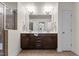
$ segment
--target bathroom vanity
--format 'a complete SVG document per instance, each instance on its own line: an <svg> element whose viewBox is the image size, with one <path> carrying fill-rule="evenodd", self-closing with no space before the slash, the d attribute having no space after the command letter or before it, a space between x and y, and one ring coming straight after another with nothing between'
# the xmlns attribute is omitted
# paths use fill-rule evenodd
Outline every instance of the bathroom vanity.
<svg viewBox="0 0 79 59"><path fill-rule="evenodd" d="M57 49L57 21L54 15L50 14L31 14L33 13L29 14L26 18L25 22L22 23L24 24L22 28L23 30L21 33L21 48L24 49Z"/></svg>
<svg viewBox="0 0 79 59"><path fill-rule="evenodd" d="M57 49L57 33L39 33L38 36L36 36L32 33L21 33L21 48L24 49Z"/></svg>

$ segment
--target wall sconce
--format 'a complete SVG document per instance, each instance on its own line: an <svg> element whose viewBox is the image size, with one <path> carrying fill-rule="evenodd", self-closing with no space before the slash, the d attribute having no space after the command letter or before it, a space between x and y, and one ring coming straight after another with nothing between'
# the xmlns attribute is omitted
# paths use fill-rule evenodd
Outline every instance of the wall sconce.
<svg viewBox="0 0 79 59"><path fill-rule="evenodd" d="M28 12L31 16L34 12L32 11L28 11Z"/></svg>
<svg viewBox="0 0 79 59"><path fill-rule="evenodd" d="M43 8L43 13L48 14L49 14L53 13L54 9L55 8L51 5L45 5Z"/></svg>
<svg viewBox="0 0 79 59"><path fill-rule="evenodd" d="M49 11L45 11L45 12L48 16L51 12L52 11L47 12Z"/></svg>

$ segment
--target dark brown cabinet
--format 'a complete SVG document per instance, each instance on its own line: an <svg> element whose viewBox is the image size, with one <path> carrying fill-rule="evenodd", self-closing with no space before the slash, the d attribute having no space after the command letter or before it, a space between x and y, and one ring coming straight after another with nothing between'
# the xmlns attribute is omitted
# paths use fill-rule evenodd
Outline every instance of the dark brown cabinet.
<svg viewBox="0 0 79 59"><path fill-rule="evenodd" d="M21 47L24 49L29 47L29 37L26 35L22 35L21 44L22 42Z"/></svg>
<svg viewBox="0 0 79 59"><path fill-rule="evenodd" d="M42 42L43 48L57 48L57 35L55 34L51 34L47 35L44 35L42 39Z"/></svg>
<svg viewBox="0 0 79 59"><path fill-rule="evenodd" d="M34 34L26 34L22 33L21 36L21 48L24 49L57 49L57 34L38 34L38 36L34 36Z"/></svg>

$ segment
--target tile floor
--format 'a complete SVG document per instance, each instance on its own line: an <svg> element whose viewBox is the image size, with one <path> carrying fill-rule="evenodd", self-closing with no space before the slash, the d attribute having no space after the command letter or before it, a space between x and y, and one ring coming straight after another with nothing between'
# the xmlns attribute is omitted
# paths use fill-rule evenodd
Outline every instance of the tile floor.
<svg viewBox="0 0 79 59"><path fill-rule="evenodd" d="M18 55L19 56L78 56L72 52L68 51L62 52L58 52L55 50L25 50L21 51Z"/></svg>

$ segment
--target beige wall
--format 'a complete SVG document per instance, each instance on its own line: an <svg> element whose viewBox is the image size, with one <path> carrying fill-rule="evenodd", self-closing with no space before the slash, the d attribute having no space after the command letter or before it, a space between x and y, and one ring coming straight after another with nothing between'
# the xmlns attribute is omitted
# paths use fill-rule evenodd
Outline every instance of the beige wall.
<svg viewBox="0 0 79 59"><path fill-rule="evenodd" d="M72 51L76 53L78 56L79 54L79 3L74 3L73 8L73 17L72 26L73 24L72 29L73 27L72 34L73 32L72 37Z"/></svg>

